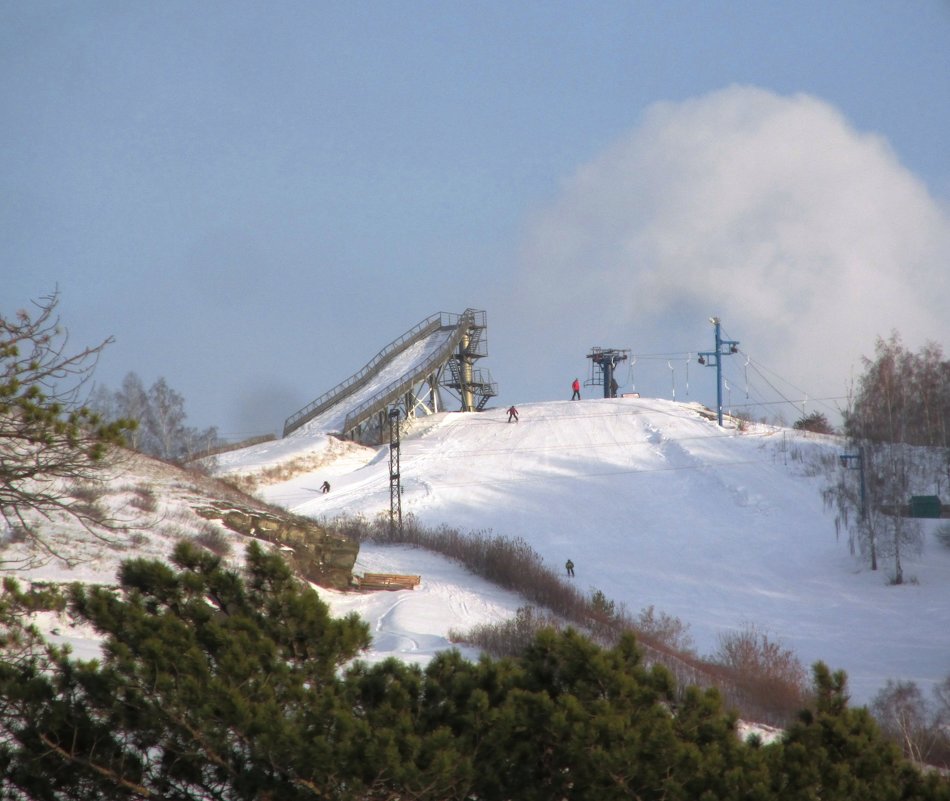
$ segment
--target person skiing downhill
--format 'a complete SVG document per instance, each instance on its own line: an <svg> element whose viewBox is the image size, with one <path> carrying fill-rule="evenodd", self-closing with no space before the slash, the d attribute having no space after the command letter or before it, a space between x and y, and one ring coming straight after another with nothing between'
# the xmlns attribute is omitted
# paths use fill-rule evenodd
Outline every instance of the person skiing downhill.
<svg viewBox="0 0 950 801"><path fill-rule="evenodd" d="M580 383L578 378L575 378L572 385L573 394L571 400L581 400L580 391Z"/></svg>
<svg viewBox="0 0 950 801"><path fill-rule="evenodd" d="M508 415L508 422L518 422L518 411L513 404L507 411Z"/></svg>

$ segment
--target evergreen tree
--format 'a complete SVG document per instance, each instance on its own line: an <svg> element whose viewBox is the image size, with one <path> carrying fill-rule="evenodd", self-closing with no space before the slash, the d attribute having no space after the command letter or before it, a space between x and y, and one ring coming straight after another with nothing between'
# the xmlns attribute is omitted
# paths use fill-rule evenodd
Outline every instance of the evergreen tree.
<svg viewBox="0 0 950 801"><path fill-rule="evenodd" d="M684 776L677 772L681 754L670 709L673 693L672 681L665 668L643 669L632 635L626 635L616 647L605 651L571 630L559 634L549 629L541 633L515 669L503 674L510 686L485 713L479 727L483 732L475 767L475 796L488 799L580 799L675 798L682 795Z"/></svg>
<svg viewBox="0 0 950 801"><path fill-rule="evenodd" d="M781 748L770 751L773 789L780 798L794 801L820 798L824 801L891 801L895 799L950 799L950 786L935 775L927 776L902 758L899 748L882 736L867 708L849 709L846 676L842 671L832 673L823 663L817 663L813 669L816 695L816 709L801 713L800 720L788 729Z"/></svg>
<svg viewBox="0 0 950 801"><path fill-rule="evenodd" d="M352 759L367 729L344 701L338 669L369 643L365 625L354 617L333 621L315 593L295 580L282 560L252 544L247 553L248 581L222 567L218 558L183 542L174 553L179 572L159 562L136 560L124 564L120 578L121 596L103 588L74 587L71 607L78 618L92 623L105 638L103 662L74 662L64 653L51 648L48 658L0 666L0 693L7 703L0 754L0 765L5 766L4 792L38 798L122 798L131 797L250 799L275 794L282 798L347 798L362 773Z"/></svg>
<svg viewBox="0 0 950 801"><path fill-rule="evenodd" d="M774 746L746 745L737 738L735 714L724 710L718 692L689 688L679 694L665 668L644 666L632 635L605 650L573 631L542 630L523 658L467 662L457 652L441 653L424 670L392 660L370 666L358 661L343 669L369 642L366 626L354 617L334 621L314 591L295 579L281 559L253 544L248 550L244 575L225 568L218 558L185 542L176 548L173 565L137 559L122 565L119 589L74 587L70 593L73 616L94 625L104 637L102 660L83 662L27 636L6 638L0 677L0 798L45 801L72 799L214 799L218 801L328 799L343 801L548 801L561 798L577 801L814 801L907 799L950 801L950 785L936 775L926 776L903 760L899 750L881 737L866 710L848 710L844 675L815 666L817 705L789 730L784 742ZM23 594L9 591L0 607L0 623L15 631L14 606L36 604Z"/></svg>

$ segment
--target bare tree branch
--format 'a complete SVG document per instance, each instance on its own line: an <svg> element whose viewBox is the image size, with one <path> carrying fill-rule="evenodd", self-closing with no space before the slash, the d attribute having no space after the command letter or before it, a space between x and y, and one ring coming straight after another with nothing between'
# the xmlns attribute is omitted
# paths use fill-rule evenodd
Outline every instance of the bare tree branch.
<svg viewBox="0 0 950 801"><path fill-rule="evenodd" d="M110 446L121 443L130 422L123 420L107 422L79 402L84 385L90 379L103 349L114 340L110 337L95 347L87 347L71 355L68 351L68 333L61 325L55 311L60 298L57 291L34 302L35 311L18 310L10 320L0 315L0 516L7 529L17 528L45 553L57 556L54 546L31 524L37 517L49 520L65 514L91 530L117 528L107 514L88 502L69 493L77 483L97 484L102 482L102 468L110 464Z"/></svg>

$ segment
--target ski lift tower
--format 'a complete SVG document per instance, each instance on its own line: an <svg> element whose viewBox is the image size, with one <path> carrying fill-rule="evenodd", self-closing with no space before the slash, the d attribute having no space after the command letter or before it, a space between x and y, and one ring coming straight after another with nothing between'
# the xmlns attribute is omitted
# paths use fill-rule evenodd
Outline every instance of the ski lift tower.
<svg viewBox="0 0 950 801"><path fill-rule="evenodd" d="M722 356L737 354L739 341L733 340L723 340L721 334L721 324L720 317L709 317L709 322L714 325L715 335L715 350L710 352L701 352L698 359L699 364L715 367L717 371L717 417L719 427L723 426L722 374ZM729 346L725 351L723 346Z"/></svg>
<svg viewBox="0 0 950 801"><path fill-rule="evenodd" d="M584 384L588 386L597 386L602 385L604 389L604 398L615 398L618 385L614 377L614 370L617 364L626 360L630 351L626 349L603 348L594 346L587 356L591 361L591 372L590 377Z"/></svg>

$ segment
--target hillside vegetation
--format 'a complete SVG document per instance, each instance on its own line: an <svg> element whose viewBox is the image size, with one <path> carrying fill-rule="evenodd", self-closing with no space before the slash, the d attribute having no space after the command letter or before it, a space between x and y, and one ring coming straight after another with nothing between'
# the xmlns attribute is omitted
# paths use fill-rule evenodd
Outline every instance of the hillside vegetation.
<svg viewBox="0 0 950 801"><path fill-rule="evenodd" d="M102 661L78 662L16 624L36 599L8 584L3 608L7 646L16 645L16 656L0 664L4 733L0 746L0 789L7 798L54 799L78 798L361 799L591 799L848 799L950 799L950 783L905 763L897 747L884 740L867 711L848 709L845 677L818 664L814 671L816 703L772 746L741 742L715 691L675 693L675 681L662 667L645 668L632 636L605 650L572 632L542 631L521 658L467 662L451 651L435 658L424 670L391 660L376 666L343 666L368 643L368 629L356 616L334 620L314 591L295 580L281 557L250 546L245 577L224 568L217 556L183 543L175 549L173 563L132 559L121 568L119 590L75 585L67 597L73 618L91 624L105 637Z"/></svg>

